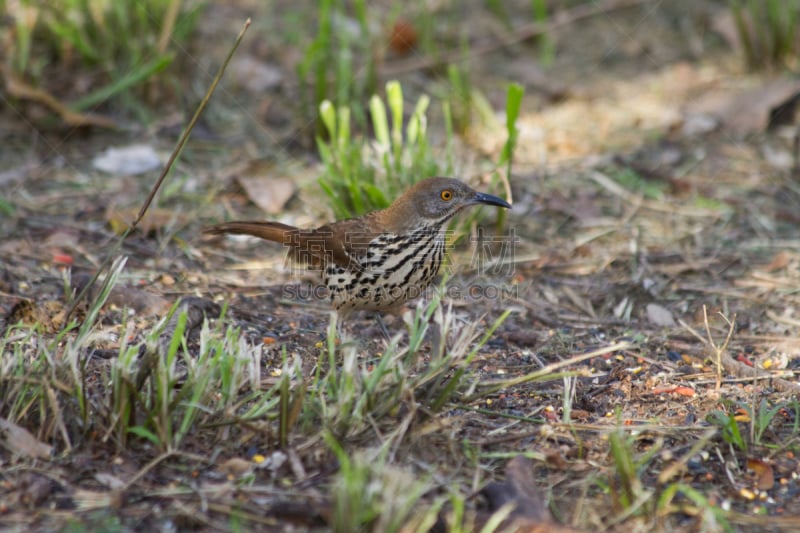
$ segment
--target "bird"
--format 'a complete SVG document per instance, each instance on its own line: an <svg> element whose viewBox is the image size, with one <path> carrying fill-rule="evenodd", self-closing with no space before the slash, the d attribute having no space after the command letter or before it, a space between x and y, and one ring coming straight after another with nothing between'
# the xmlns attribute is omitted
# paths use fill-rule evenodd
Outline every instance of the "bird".
<svg viewBox="0 0 800 533"><path fill-rule="evenodd" d="M207 234L244 234L283 244L289 248L289 258L321 272L331 305L342 317L357 311L372 311L380 313L397 313L404 305L422 294L438 273L444 259L447 223L464 208L483 204L510 209L512 205L498 196L479 192L457 179L446 177L432 177L417 182L386 208L355 217L330 223L315 229L302 229L275 221L234 221L222 223L205 228Z"/></svg>

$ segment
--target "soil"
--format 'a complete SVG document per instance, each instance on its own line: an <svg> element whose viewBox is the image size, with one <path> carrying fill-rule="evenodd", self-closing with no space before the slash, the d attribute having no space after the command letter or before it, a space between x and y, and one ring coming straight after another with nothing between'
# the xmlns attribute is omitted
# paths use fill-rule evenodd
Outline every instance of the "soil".
<svg viewBox="0 0 800 533"><path fill-rule="evenodd" d="M451 251L447 302L459 321L485 332L505 310L512 310L469 365L483 390L504 383L497 391L463 399L431 418L396 413L342 445L351 457L368 456L400 421L413 419L413 430L391 454L385 476L409 476L430 483L418 504L422 510L450 491L464 495L476 529L497 504L486 484L497 481L519 507L537 507L525 530L562 524L577 530L792 531L800 527L798 472L800 249L794 119L775 126L769 113L800 95L800 87L775 90L775 76L745 70L741 57L719 30L726 3L644 1L568 21L550 34L556 54L548 62L537 38L517 38L530 20L530 2L502 2L507 18L490 13L489 2L434 2L437 50L456 50L463 40L481 53L465 53L471 82L495 112L488 117L476 113L457 143L458 176L485 189L505 139L503 108L507 82L516 80L526 88L510 182L514 207L499 237L487 248L473 224ZM202 236L201 227L228 218L273 219L308 227L330 220L332 213L315 181L319 170L311 125L298 105L296 67L303 49L287 28L302 26L304 2L240 2L208 5L191 54L200 59L175 109L192 109L247 16L254 22L234 60L266 64L279 78L266 89L252 90L233 65L146 219L115 254L128 257L119 282L103 310L84 370L90 402L107 394L108 383L94 381L120 353L120 338L142 339L177 301L190 312L189 352L198 349L203 319L238 326L244 340L263 349L260 368L265 386L274 383L285 358L298 359L304 376L314 376L326 344L331 311L315 294L314 276L287 267L279 245ZM316 431L300 431L283 447L275 436L276 419L239 424L232 415L224 429L196 428L178 449L163 453L143 438L124 445L77 423L18 416L16 421L54 451L47 459L0 451L0 524L9 530L333 530L333 487L343 465ZM104 173L92 167L92 159L111 145L149 144L164 161L192 111L154 113L148 127L133 126L122 131L65 128L31 104L11 103L4 107L0 175L0 309L5 327L38 323L41 339L55 339L69 312L65 286L83 288L118 241L155 182L156 171L138 175ZM380 58L379 77L400 79L411 106L419 94L447 95L446 78L432 53L420 47L405 55L387 50ZM276 215L262 212L236 177L256 163L298 187ZM355 342L359 364L377 365L387 343L371 315L356 315L343 324L343 336ZM393 1L371 4L377 43L392 12ZM559 364L573 377L525 378ZM408 342L402 317L387 318L389 332ZM431 105L431 134L443 138L440 107ZM275 459L280 452L288 458L276 469L254 466L256 457ZM433 529L443 528L453 510L445 504ZM429 341L420 355L423 366L436 358ZM0 396L10 403L11 380L2 378ZM494 232L494 214L484 209L484 230ZM531 459L529 468L508 461L520 452ZM631 455L630 478L615 445ZM741 430L743 447L724 423L730 420ZM612 351L583 360L582 355L611 346ZM500 267L486 268L485 260L502 256ZM567 13L580 2L554 2ZM0 406L3 420L12 412L10 404ZM420 14L406 6L412 26ZM13 338L2 357L11 359ZM73 316L86 319L84 304Z"/></svg>

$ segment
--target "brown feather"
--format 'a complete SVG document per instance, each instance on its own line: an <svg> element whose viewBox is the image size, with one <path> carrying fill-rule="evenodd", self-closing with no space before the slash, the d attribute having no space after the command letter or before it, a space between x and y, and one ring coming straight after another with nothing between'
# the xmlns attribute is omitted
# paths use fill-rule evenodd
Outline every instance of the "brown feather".
<svg viewBox="0 0 800 533"><path fill-rule="evenodd" d="M300 231L296 227L276 222L233 221L233 222L222 223L203 229L205 233L218 235L223 234L242 234L255 236L266 240L283 244L287 244L287 236L293 232Z"/></svg>
<svg viewBox="0 0 800 533"><path fill-rule="evenodd" d="M305 230L277 222L229 222L208 228L206 232L214 234L231 233L251 235L283 244L289 248L289 259L297 263L310 264L312 268L321 270L323 284L327 287L331 304L339 312L345 313L356 310L390 311L419 296L436 276L444 259L446 223L463 208L480 204L511 208L510 204L501 198L476 191L459 181L451 178L433 177L415 184L385 209L361 216L324 225L316 229Z"/></svg>
<svg viewBox="0 0 800 533"><path fill-rule="evenodd" d="M372 216L344 220L324 225L317 229L307 230L277 222L265 221L236 221L218 224L204 229L205 234L240 234L253 236L288 246L294 260L300 263L308 264L313 268L321 268L331 261L344 268L355 271L361 269L359 260L366 255L368 242L383 232L369 228Z"/></svg>

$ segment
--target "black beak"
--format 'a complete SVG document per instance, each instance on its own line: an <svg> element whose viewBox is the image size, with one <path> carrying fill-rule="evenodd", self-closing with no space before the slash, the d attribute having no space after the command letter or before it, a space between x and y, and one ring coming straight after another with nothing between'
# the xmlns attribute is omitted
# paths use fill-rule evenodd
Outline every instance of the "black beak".
<svg viewBox="0 0 800 533"><path fill-rule="evenodd" d="M496 196L484 193L476 193L473 198L473 202L488 205L492 205L509 209L512 207L508 202Z"/></svg>

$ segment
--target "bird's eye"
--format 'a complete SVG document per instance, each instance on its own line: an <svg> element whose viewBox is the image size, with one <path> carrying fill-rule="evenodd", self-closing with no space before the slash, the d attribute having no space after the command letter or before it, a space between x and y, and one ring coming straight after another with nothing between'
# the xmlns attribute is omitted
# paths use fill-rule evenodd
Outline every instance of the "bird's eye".
<svg viewBox="0 0 800 533"><path fill-rule="evenodd" d="M443 190L440 195L442 200L447 201L451 200L453 195L451 191L449 190Z"/></svg>

